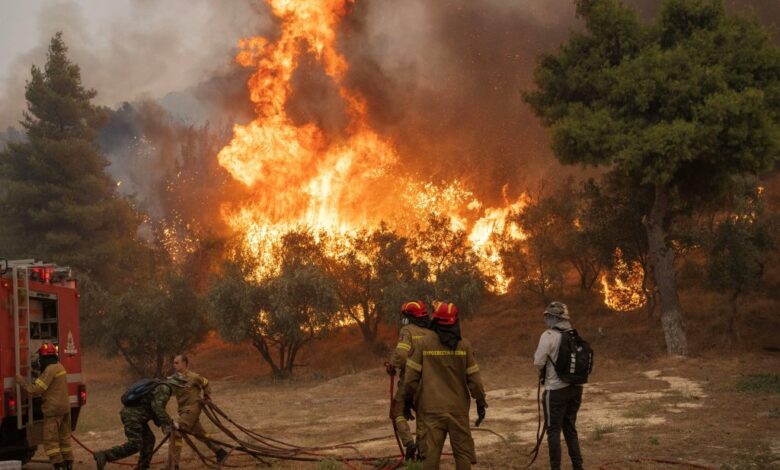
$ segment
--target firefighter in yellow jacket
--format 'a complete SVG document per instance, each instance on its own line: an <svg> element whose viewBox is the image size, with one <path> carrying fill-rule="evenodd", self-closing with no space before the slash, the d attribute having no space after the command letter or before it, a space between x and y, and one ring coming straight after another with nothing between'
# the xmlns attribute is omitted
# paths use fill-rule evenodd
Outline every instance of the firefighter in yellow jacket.
<svg viewBox="0 0 780 470"><path fill-rule="evenodd" d="M422 300L405 302L401 308L402 318L402 326L400 330L400 337L395 349L392 354L388 371L391 376L398 372L399 378L398 389L391 405L390 419L394 421L399 437L405 448L405 456L407 460L413 459L418 450L418 445L404 415L404 403L402 386L405 373L407 359L421 339L433 333L428 328L429 321L427 307ZM420 426L418 421L418 432Z"/></svg>
<svg viewBox="0 0 780 470"><path fill-rule="evenodd" d="M421 432L425 450L423 470L438 469L443 446L448 433L454 456L457 470L468 470L477 460L468 420L471 396L476 399L478 415L475 425L479 426L484 418L487 405L480 373L470 343L460 335L456 305L449 303L437 303L434 308L430 327L435 334L421 339L411 356L407 359L404 386L405 415L410 416L412 408L416 407L418 422L422 422Z"/></svg>
<svg viewBox="0 0 780 470"><path fill-rule="evenodd" d="M30 395L42 397L43 430L43 442L44 450L55 470L72 470L74 459L71 446L71 425L70 406L67 382L67 372L58 359L57 349L55 345L50 343L44 343L38 351L41 371L41 375L32 384L28 384L24 377L17 375L16 382Z"/></svg>
<svg viewBox="0 0 780 470"><path fill-rule="evenodd" d="M186 355L177 355L173 362L175 373L167 379L173 386L173 391L177 401L179 420L178 419L179 429L192 434L207 445L216 455L217 463L221 463L227 456L227 452L223 449L204 438L208 435L199 420L202 409L201 398L209 400L211 391L208 380L189 369L189 361ZM178 469L184 439L177 435L175 442L175 468Z"/></svg>

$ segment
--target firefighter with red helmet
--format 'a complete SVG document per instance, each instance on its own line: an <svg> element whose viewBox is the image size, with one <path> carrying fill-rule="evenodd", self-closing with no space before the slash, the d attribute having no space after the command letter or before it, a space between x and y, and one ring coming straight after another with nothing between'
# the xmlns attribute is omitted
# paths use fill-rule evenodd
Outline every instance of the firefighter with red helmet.
<svg viewBox="0 0 780 470"><path fill-rule="evenodd" d="M402 305L401 312L402 316L401 321L400 338L392 354L387 371L391 375L395 375L397 370L399 377L399 386L391 406L390 419L394 421L399 437L405 448L406 459L413 459L418 450L418 445L403 412L404 408L403 392L401 387L405 373L407 359L421 339L433 333L428 328L429 321L427 307L422 300L408 301ZM420 426L418 421L418 434Z"/></svg>
<svg viewBox="0 0 780 470"><path fill-rule="evenodd" d="M70 404L67 385L67 372L59 361L57 347L51 343L44 343L38 350L41 374L32 384L28 384L24 377L17 374L16 381L30 395L42 397L43 430L43 442L44 450L55 470L72 470L74 458L71 446L71 425Z"/></svg>
<svg viewBox="0 0 780 470"><path fill-rule="evenodd" d="M433 334L421 339L407 361L403 390L405 415L410 416L412 408L416 408L418 422L422 423L420 438L425 450L423 470L438 469L441 454L445 439L449 435L457 470L468 470L477 460L468 420L471 396L476 399L478 415L476 426L484 419L487 406L485 392L478 366L470 342L461 336L457 315L457 308L453 303L441 302L435 303L431 323Z"/></svg>

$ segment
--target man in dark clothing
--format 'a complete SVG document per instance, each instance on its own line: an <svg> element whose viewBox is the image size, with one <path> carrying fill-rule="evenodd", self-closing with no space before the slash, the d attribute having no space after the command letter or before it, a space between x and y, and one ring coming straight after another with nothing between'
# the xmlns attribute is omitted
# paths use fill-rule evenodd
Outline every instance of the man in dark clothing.
<svg viewBox="0 0 780 470"><path fill-rule="evenodd" d="M561 470L561 450L560 435L562 430L566 442L573 470L583 470L583 464L576 427L577 414L581 404L583 388L581 385L571 385L561 380L554 368L554 364L557 359L562 337L562 333L572 329L567 305L557 301L553 301L544 309L544 319L548 328L541 336L534 358L534 363L544 381L545 390L543 397L543 404L547 430L550 464L550 470Z"/></svg>
<svg viewBox="0 0 780 470"><path fill-rule="evenodd" d="M140 452L138 465L135 470L146 470L150 468L152 455L155 443L155 438L148 424L150 420L162 428L164 434L169 434L172 427L178 428L177 423L170 418L166 411L166 406L172 394L172 389L169 384L160 382L152 391L141 397L139 403L134 406L124 406L119 414L123 424L127 442L109 449L95 452L94 457L98 470L103 470L107 462L115 461Z"/></svg>

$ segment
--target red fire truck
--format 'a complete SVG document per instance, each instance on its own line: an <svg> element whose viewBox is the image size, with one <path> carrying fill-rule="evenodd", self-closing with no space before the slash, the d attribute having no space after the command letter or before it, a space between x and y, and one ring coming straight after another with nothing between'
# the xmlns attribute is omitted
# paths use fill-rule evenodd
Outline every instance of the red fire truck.
<svg viewBox="0 0 780 470"><path fill-rule="evenodd" d="M17 373L25 377L31 382L39 375L37 350L44 343L54 343L58 348L60 361L66 369L71 407L72 428L76 427L80 409L86 402L86 389L81 376L81 361L79 319L79 292L70 269L53 264L27 260L10 261L0 258L0 379L3 385L3 402L0 408L0 460L29 460L42 440L42 424L41 401L39 397L31 398L16 385L14 378Z"/></svg>

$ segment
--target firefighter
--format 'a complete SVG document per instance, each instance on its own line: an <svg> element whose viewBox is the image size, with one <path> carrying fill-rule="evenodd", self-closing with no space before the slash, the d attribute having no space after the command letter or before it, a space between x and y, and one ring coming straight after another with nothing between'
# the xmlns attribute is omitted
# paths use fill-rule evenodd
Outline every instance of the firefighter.
<svg viewBox="0 0 780 470"><path fill-rule="evenodd" d="M456 306L450 302L435 303L430 327L435 334L422 338L407 361L404 383L404 414L410 417L412 408L416 408L418 421L423 425L418 433L425 450L423 470L438 469L443 446L448 433L454 456L457 470L468 470L477 460L468 420L470 404L470 396L476 399L478 414L477 427L484 419L487 406L484 388L471 345L466 339L461 337Z"/></svg>
<svg viewBox="0 0 780 470"><path fill-rule="evenodd" d="M402 326L400 330L400 337L395 349L392 354L387 371L393 377L397 371L399 378L398 389L391 405L390 419L394 421L399 437L405 448L405 456L407 460L413 459L418 451L418 444L411 432L410 427L404 415L404 401L402 388L407 358L415 348L420 339L433 334L429 327L428 313L426 304L421 300L405 302L401 307L402 320ZM420 424L418 421L418 433Z"/></svg>
<svg viewBox="0 0 780 470"><path fill-rule="evenodd" d="M44 343L38 350L41 374L32 384L28 384L23 376L16 374L16 382L30 395L42 397L43 429L43 445L46 453L55 470L72 470L74 459L71 446L71 425L70 406L67 383L67 372L63 366L58 360L58 354L56 346L50 343Z"/></svg>
<svg viewBox="0 0 780 470"><path fill-rule="evenodd" d="M177 402L179 419L178 421L180 429L192 434L207 445L215 453L217 463L221 463L227 456L227 452L207 439L207 434L199 419L202 410L201 393L203 398L210 401L210 387L207 379L189 369L189 361L186 355L177 355L173 362L175 373L167 379L174 386L173 391ZM175 468L178 470L183 441L178 434L175 440Z"/></svg>
<svg viewBox="0 0 780 470"><path fill-rule="evenodd" d="M157 382L153 388L138 398L137 403L130 405L125 405L119 413L123 424L127 442L109 449L95 452L94 457L98 470L103 470L108 462L115 461L139 453L139 460L135 470L146 470L150 468L152 455L155 443L155 437L148 424L150 420L160 427L165 435L170 434L172 428L178 429L178 424L166 413L166 406L172 394L172 386L165 382Z"/></svg>

